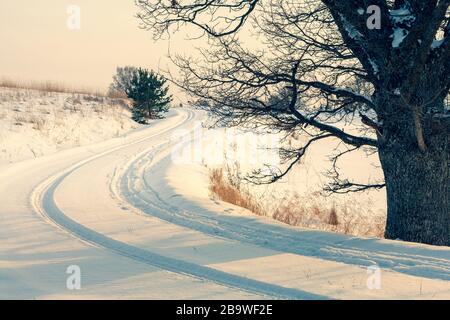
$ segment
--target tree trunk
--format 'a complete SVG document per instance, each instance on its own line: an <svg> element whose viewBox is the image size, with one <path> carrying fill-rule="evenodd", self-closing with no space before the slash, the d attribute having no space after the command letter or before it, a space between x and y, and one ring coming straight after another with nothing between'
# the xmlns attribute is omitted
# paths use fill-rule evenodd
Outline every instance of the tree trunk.
<svg viewBox="0 0 450 320"><path fill-rule="evenodd" d="M443 134L428 139L426 152L420 151L417 145L417 141L406 139L396 139L391 137L389 142L380 147L379 154L385 177L387 196L387 223L385 237L389 239L395 239L437 245L450 245L450 174L449 170L450 164L450 144L448 135Z"/></svg>

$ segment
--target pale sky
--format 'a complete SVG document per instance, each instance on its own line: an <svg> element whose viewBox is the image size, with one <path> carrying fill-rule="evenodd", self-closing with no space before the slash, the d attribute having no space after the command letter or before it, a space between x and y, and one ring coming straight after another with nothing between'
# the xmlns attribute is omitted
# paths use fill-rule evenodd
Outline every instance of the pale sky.
<svg viewBox="0 0 450 320"><path fill-rule="evenodd" d="M134 17L137 11L133 0L0 0L0 77L16 80L51 81L61 82L76 87L89 87L105 90L109 84L116 67L128 65L140 66L158 70L158 68L167 69L169 62L166 56L170 44L171 51L181 48L189 52L190 44L173 38L169 41L154 42L150 32L138 29L139 20ZM70 5L77 5L81 10L81 30L70 30L67 25L70 15L67 11Z"/></svg>

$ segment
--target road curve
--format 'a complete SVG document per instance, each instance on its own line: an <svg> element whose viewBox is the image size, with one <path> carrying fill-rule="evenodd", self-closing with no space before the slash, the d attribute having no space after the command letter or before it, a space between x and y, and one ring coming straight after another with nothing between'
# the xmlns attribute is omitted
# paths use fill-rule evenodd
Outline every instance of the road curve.
<svg viewBox="0 0 450 320"><path fill-rule="evenodd" d="M129 244L124 241L119 241L108 235L91 229L72 219L59 208L55 201L55 192L66 178L77 173L83 167L93 163L93 167L98 166L95 162L118 151L125 152L127 148L134 148L138 145L149 144L148 150L153 150L170 143L170 132L193 120L195 113L189 110L179 112L187 114L186 119L180 124L170 129L123 146L117 147L81 161L63 172L49 179L36 188L32 198L35 208L44 217L74 236L93 245L112 251L126 257L169 271L198 278L233 288L273 298L290 299L323 299L327 297L302 291L297 289L287 288L227 273L213 268L156 253L148 249ZM133 216L137 219L143 219L139 216ZM149 152L146 149L143 153Z"/></svg>
<svg viewBox="0 0 450 320"><path fill-rule="evenodd" d="M38 194L56 178L91 159L107 154L111 154L132 145L145 144L156 136L169 132L175 128L190 121L193 114L189 112L171 111L167 119L156 121L150 126L135 130L124 136L87 146L62 151L55 154L0 167L0 199L0 276L0 299L183 299L203 299L207 298L228 299L232 298L245 299L261 298L262 296L248 293L189 276L170 272L126 257L111 250L107 250L83 241L69 233L35 210ZM73 290L67 286L68 275L68 267L73 265L81 267L81 290ZM134 155L124 154L125 159ZM88 176L86 184L91 180Z"/></svg>
<svg viewBox="0 0 450 320"><path fill-rule="evenodd" d="M325 233L308 232L271 223L258 218L230 217L206 210L181 197L175 197L167 180L167 170L173 166L170 156L180 129L186 135L205 117L202 112L178 109L166 120L158 121L148 128L120 138L89 147L76 149L37 161L20 164L0 173L0 178L5 178L6 184L0 187L0 195L11 193L12 197L0 205L0 212L9 212L2 217L6 223L0 224L0 240L17 238L0 243L0 271L7 269L5 282L0 281L0 298L16 288L15 297L99 298L235 298L323 299L332 298L396 298L416 296L415 287L420 285L420 295L435 298L447 297L450 293L448 251L378 242L371 239L358 239ZM66 292L61 269L71 264L81 265L86 285L80 292ZM368 290L366 266L376 262L386 269L383 274L386 284L381 291ZM179 169L180 180L190 177ZM407 282L411 288L400 285ZM14 270L18 266L22 272Z"/></svg>

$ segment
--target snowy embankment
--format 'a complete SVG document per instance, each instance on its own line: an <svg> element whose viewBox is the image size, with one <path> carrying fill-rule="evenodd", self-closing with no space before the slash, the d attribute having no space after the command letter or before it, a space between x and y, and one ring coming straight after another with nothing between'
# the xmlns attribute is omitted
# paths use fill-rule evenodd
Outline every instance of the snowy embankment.
<svg viewBox="0 0 450 320"><path fill-rule="evenodd" d="M56 152L60 150L92 143L119 136L132 129L137 128L138 124L131 120L129 108L124 100L85 94L57 93L35 90L0 87L0 165L38 157Z"/></svg>
<svg viewBox="0 0 450 320"><path fill-rule="evenodd" d="M264 215L291 225L358 236L383 237L386 215L386 199L385 190L374 189L362 192L343 194L332 194L323 192L323 188L332 181L329 172L332 167L331 157L345 150L345 146L337 140L330 139L318 142L310 147L300 162L294 165L286 176L272 184L254 184L245 180L255 170L267 168L284 170L290 163L283 163L280 158L278 148L300 148L308 142L307 137L298 135L282 140L281 134L257 134L253 132L243 132L237 129L205 129L198 125L190 137L182 133L185 146L174 155L178 163L203 165L208 168L210 174L219 168L223 175L223 184L236 187L256 210L252 210L255 214ZM362 150L352 152L340 157L337 165L341 178L347 178L358 183L364 183L384 180L377 154L368 155ZM218 182L204 181L205 185ZM222 199L217 193L212 196ZM346 132L352 128L346 127Z"/></svg>

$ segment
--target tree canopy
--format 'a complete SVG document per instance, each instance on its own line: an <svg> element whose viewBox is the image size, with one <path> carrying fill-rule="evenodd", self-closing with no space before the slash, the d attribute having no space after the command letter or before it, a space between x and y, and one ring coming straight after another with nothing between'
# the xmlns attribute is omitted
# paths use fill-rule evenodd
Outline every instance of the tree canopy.
<svg viewBox="0 0 450 320"><path fill-rule="evenodd" d="M200 50L200 58L185 56L173 57L181 72L178 84L201 101L201 106L216 116L218 120L229 125L261 126L289 133L300 131L311 138L302 148L280 150L287 164L284 170L275 170L268 174L254 174L260 181L273 182L284 176L315 142L331 138L340 139L348 148L333 158L334 182L327 188L332 192L358 191L387 186L388 198L388 219L387 236L432 243L450 243L449 145L450 123L449 109L445 103L450 87L450 37L449 0L229 0L151 1L136 0L142 27L151 30L157 39L190 25L208 40L208 48ZM343 179L337 170L336 161L344 154L362 148L379 153L385 180L366 183ZM423 231L424 225L433 224L423 211L435 210L443 227L436 226L436 230ZM352 122L356 130L345 130L342 124ZM410 190L405 190L408 180L414 181ZM248 46L249 33L256 46ZM400 194L402 188L408 194L409 198ZM419 178L426 187L418 186ZM430 201L437 203L434 207L429 206ZM434 196L426 190L434 189Z"/></svg>

